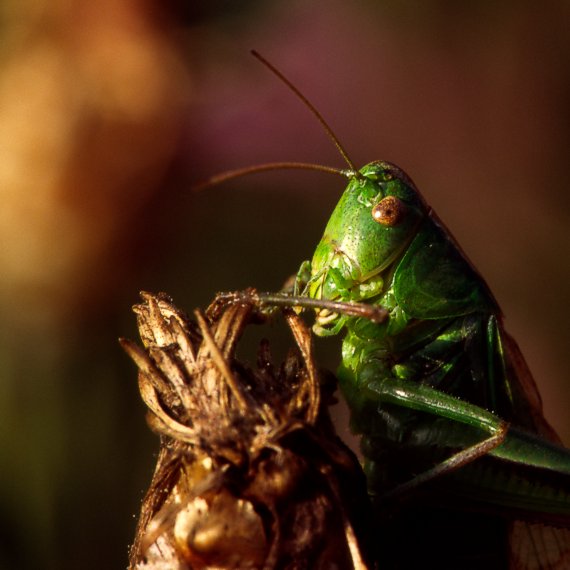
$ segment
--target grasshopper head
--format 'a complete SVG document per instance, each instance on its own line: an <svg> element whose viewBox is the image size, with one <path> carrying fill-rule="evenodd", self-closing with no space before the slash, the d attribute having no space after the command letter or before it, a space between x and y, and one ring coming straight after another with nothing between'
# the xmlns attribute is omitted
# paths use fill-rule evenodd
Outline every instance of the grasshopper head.
<svg viewBox="0 0 570 570"><path fill-rule="evenodd" d="M314 254L311 265L311 276L305 292L312 298L350 300L362 300L378 295L382 289L382 276L400 256L415 234L428 209L410 178L398 167L387 162L376 161L366 165L348 184L327 225L323 236Z"/></svg>

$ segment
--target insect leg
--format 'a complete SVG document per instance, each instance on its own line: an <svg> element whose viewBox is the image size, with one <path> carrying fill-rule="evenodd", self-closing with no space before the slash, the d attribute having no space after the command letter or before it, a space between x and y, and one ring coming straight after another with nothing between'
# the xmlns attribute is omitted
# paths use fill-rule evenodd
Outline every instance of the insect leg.
<svg viewBox="0 0 570 570"><path fill-rule="evenodd" d="M400 485L381 496L381 500L390 500L406 494L423 484L462 467L487 454L499 446L505 441L508 431L508 424L505 422L501 422L498 431L490 437L462 450L428 470L422 473L410 480Z"/></svg>

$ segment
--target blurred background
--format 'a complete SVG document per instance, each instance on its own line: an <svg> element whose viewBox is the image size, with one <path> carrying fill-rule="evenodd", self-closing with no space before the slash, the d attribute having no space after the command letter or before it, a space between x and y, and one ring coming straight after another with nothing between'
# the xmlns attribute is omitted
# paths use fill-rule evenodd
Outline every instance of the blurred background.
<svg viewBox="0 0 570 570"><path fill-rule="evenodd" d="M274 291L311 255L345 183L323 174L279 172L258 175L192 194L190 185L219 171L266 161L296 160L343 167L342 161L313 117L281 83L248 54L254 47L281 69L320 109L357 164L388 158L405 168L488 281L505 312L507 328L518 341L540 386L548 419L570 444L567 307L570 303L568 153L570 146L570 5L563 0L539 4L530 1L354 0L272 2L109 0L91 3L57 0L3 0L0 11L0 569L125 568L140 502L151 477L158 440L147 430L133 366L117 345L117 336L137 337L131 305L138 301L138 290L167 291L185 310L207 305L217 291L253 287ZM319 360L334 370L339 345L329 340L318 344ZM340 433L347 435L346 420L340 420Z"/></svg>

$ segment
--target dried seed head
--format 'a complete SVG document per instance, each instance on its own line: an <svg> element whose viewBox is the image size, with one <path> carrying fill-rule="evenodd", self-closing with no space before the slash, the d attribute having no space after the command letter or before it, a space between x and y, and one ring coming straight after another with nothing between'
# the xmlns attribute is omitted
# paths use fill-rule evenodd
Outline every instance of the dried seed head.
<svg viewBox="0 0 570 570"><path fill-rule="evenodd" d="M142 508L136 537L131 552L131 570L218 568L295 568L334 563L340 568L365 568L364 559L354 529L367 526L367 501L364 478L353 455L334 437L325 411L321 409L319 380L312 354L311 335L298 316L291 312L285 315L297 348L280 367L272 365L268 344L263 344L258 355L258 368L253 370L235 360L235 348L247 324L260 318L254 303L217 302L207 318L197 311L195 323L178 310L165 295L143 294L144 303L135 307L145 351L125 339L121 343L138 366L140 392L149 409L148 424L161 435L162 444L155 474Z"/></svg>

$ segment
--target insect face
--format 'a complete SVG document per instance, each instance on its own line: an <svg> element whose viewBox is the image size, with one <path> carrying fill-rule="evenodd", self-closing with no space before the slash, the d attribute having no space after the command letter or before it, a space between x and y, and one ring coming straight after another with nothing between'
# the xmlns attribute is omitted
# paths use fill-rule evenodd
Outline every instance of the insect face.
<svg viewBox="0 0 570 570"><path fill-rule="evenodd" d="M382 275L398 258L417 230L419 223L426 215L427 209L421 197L409 177L397 167L387 162L375 162L367 165L351 180L333 213L313 257L311 278L308 287L308 295L315 298L360 300L375 296L382 291Z"/></svg>

